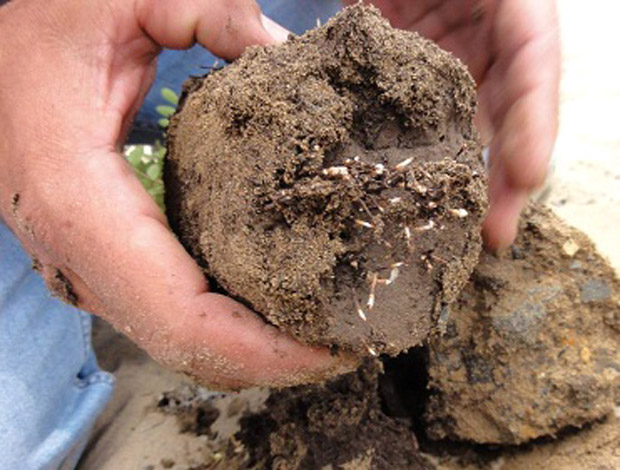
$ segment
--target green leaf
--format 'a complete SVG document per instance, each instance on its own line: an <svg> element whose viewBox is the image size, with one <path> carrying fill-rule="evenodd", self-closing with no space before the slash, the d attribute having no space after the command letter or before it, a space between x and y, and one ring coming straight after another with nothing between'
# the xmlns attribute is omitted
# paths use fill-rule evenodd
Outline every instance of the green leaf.
<svg viewBox="0 0 620 470"><path fill-rule="evenodd" d="M178 95L172 90L169 88L165 87L161 89L161 96L167 101L172 104L176 107L178 105L179 99Z"/></svg>
<svg viewBox="0 0 620 470"><path fill-rule="evenodd" d="M152 164L154 165L149 166L147 170L146 171L147 176L153 180L155 180L159 179L162 173L162 168L161 166L157 164Z"/></svg>
<svg viewBox="0 0 620 470"><path fill-rule="evenodd" d="M168 127L168 126L170 122L168 118L160 118L158 122L159 126L164 128Z"/></svg>
<svg viewBox="0 0 620 470"><path fill-rule="evenodd" d="M139 164L143 155L143 151L141 146L137 146L127 155L127 159L134 168Z"/></svg>
<svg viewBox="0 0 620 470"><path fill-rule="evenodd" d="M160 106L156 106L156 110L158 113L164 117L169 117L173 115L176 110L175 107L167 105L158 105Z"/></svg>

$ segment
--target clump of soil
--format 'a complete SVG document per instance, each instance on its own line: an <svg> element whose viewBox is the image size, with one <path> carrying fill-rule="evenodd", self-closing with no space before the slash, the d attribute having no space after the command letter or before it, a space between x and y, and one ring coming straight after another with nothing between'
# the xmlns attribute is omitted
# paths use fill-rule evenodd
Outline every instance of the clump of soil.
<svg viewBox="0 0 620 470"><path fill-rule="evenodd" d="M475 111L475 86L465 67L454 57L413 33L392 29L376 10L358 5L345 10L324 26L278 46L249 49L237 62L190 84L168 131L168 157L165 165L166 205L171 226L190 253L197 259L215 286L250 306L270 322L307 343L333 346L363 354L396 353L424 341L438 321L442 307L454 300L472 272L481 248L480 226L486 207L486 187L479 138L472 121Z"/></svg>
<svg viewBox="0 0 620 470"><path fill-rule="evenodd" d="M214 436L211 426L218 419L220 412L213 404L211 400L213 394L198 386L194 385L189 385L182 388L169 392L165 392L160 399L157 406L162 412L175 415L177 418L180 432L184 433L187 432L197 435L206 435L210 437Z"/></svg>
<svg viewBox="0 0 620 470"><path fill-rule="evenodd" d="M432 339L430 343L429 371L432 393L426 414L428 436L486 443L519 444L541 436L552 435L569 426L579 427L608 414L614 407L614 389L618 401L620 386L620 282L609 265L596 251L590 240L582 233L565 225L548 210L540 207L530 207L523 217L518 238L511 250L497 256L483 253L471 281L450 309L446 335Z"/></svg>
<svg viewBox="0 0 620 470"><path fill-rule="evenodd" d="M249 459L244 468L302 470L310 470L327 468L364 470L401 469L417 470L430 469L419 454L416 439L407 421L388 417L382 410L378 387L378 378L381 371L381 363L375 359L367 362L355 372L336 378L324 385L303 386L275 392L268 398L264 412L247 416L241 419L241 430L237 436L249 451Z"/></svg>

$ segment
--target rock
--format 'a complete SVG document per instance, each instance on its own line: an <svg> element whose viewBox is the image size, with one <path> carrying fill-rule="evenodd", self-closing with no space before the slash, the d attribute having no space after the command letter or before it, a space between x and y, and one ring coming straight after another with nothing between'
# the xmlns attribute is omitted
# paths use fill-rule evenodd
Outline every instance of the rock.
<svg viewBox="0 0 620 470"><path fill-rule="evenodd" d="M426 412L429 435L435 439L447 438L481 443L518 444L543 436L554 435L566 427L580 427L611 412L614 405L614 388L618 390L620 369L618 308L619 282L611 267L596 251L590 240L582 233L566 226L546 208L530 207L522 219L519 235L515 245L521 256L483 254L470 282L450 309L450 317L444 337L434 337L430 342L429 365L431 396ZM581 248L567 258L564 247L570 239Z"/></svg>

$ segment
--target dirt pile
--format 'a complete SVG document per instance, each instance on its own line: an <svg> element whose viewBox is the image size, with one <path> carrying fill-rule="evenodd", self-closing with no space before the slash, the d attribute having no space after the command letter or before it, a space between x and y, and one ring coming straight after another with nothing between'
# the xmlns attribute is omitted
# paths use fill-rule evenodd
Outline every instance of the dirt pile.
<svg viewBox="0 0 620 470"><path fill-rule="evenodd" d="M425 362L421 347L415 353L390 360L388 374L382 377L376 362L324 386L305 386L271 394L264 411L241 420L241 434L255 468L336 468L389 468L394 469L439 468L493 468L493 462L518 461L526 453L537 459L535 447L514 447L546 435L553 437L571 427L579 428L613 414L614 407L620 400L620 360L618 347L620 338L619 280L606 261L598 254L586 235L565 225L547 209L530 206L522 218L519 236L512 249L501 255L482 254L471 280L447 314L446 335L433 338L428 346L429 360ZM428 438L510 446L493 448L457 446L453 457L445 453L445 443L427 444L425 451L439 455L421 455L412 429ZM596 455L615 451L613 440L605 439L594 428L585 430L598 443L587 459L598 461ZM567 433L571 442L578 441L574 433ZM430 395L423 377L428 373ZM356 461L356 466L348 467L342 463Z"/></svg>
<svg viewBox="0 0 620 470"><path fill-rule="evenodd" d="M547 209L531 206L523 217L518 238L511 250L498 256L483 253L470 282L450 309L446 335L431 340L429 373L432 393L427 412L428 433L431 437L465 440L481 443L519 444L541 436L552 435L569 426L578 427L609 414L620 395L620 282L609 265L596 251L590 240L578 230L568 227Z"/></svg>
<svg viewBox="0 0 620 470"><path fill-rule="evenodd" d="M164 395L159 404L180 415L181 430L210 436L217 459L206 458L204 468L257 469L295 469L496 470L599 468L616 468L619 463L617 407L620 403L619 348L620 332L619 279L584 234L567 226L544 207L529 207L522 219L518 238L511 250L499 255L482 254L470 282L445 314L446 335L432 338L430 344L394 358L368 359L360 370L324 383L271 392L262 406L236 406L236 413L246 409L238 423L241 429L224 436L219 429L223 414L230 416L231 402L206 404L200 393L183 391ZM217 430L209 429L214 419ZM416 435L421 436L419 450Z"/></svg>
<svg viewBox="0 0 620 470"><path fill-rule="evenodd" d="M417 34L392 29L376 10L358 5L347 9L324 26L276 47L249 49L237 62L189 85L179 111L171 122L165 171L166 203L171 226L217 287L250 306L269 321L307 343L340 347L363 355L394 354L424 341L439 321L443 306L455 299L476 264L481 247L480 224L486 208L485 181L478 136L472 122L475 109L475 86L464 65Z"/></svg>
<svg viewBox="0 0 620 470"><path fill-rule="evenodd" d="M303 386L275 392L267 399L265 411L242 418L239 438L249 451L248 468L290 469L309 470L327 468L366 470L408 469L413 470L431 470L418 452L417 441L407 421L389 417L383 412L378 387L378 378L382 367L378 360L368 361L356 372L336 378L325 385Z"/></svg>

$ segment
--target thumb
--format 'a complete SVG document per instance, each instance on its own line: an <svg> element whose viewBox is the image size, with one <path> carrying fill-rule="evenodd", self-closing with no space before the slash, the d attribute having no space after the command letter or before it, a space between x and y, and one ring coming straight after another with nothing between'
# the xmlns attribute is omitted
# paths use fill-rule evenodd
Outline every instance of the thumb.
<svg viewBox="0 0 620 470"><path fill-rule="evenodd" d="M219 57L230 59L238 57L248 45L263 45L285 40L288 32L279 25L261 14L260 8L254 0L188 0L181 2L170 0L136 0L136 17L141 28L159 45L173 49L187 49L197 42Z"/></svg>

